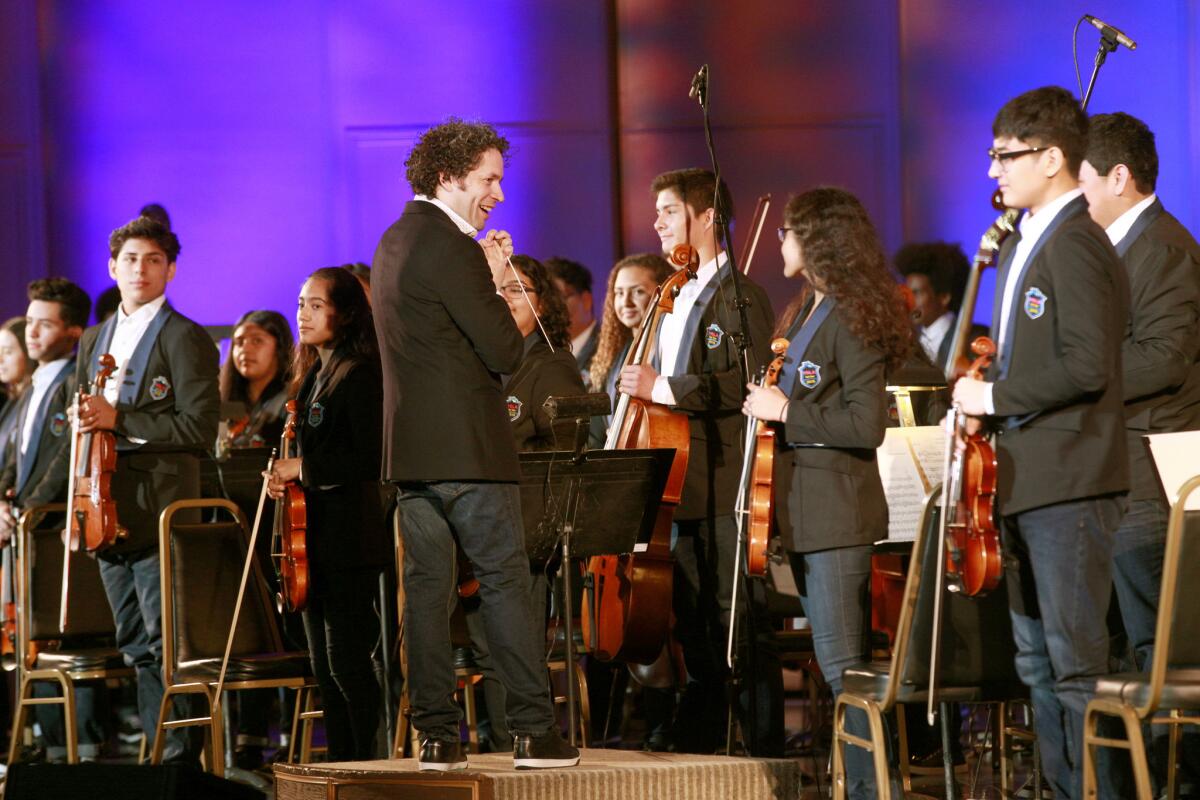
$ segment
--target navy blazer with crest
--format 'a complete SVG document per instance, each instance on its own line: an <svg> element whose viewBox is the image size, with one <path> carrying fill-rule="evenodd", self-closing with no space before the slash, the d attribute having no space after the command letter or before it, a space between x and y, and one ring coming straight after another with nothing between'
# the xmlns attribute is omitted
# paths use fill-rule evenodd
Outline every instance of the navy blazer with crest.
<svg viewBox="0 0 1200 800"><path fill-rule="evenodd" d="M986 376L993 382L993 400L997 430L998 496L1000 512L1009 515L1052 504L1122 492L1130 486L1122 400L1121 339L1129 308L1129 289L1123 268L1105 232L1088 216L1086 200L1081 196L1066 204L1040 238L1013 297L1006 342L998 342L1001 352ZM1019 239L1019 233L1007 237L998 256L997 309L1006 279L1006 270Z"/></svg>
<svg viewBox="0 0 1200 800"><path fill-rule="evenodd" d="M11 489L15 495L15 504L22 509L63 501L67 495L68 478L63 451L69 456L71 431L67 413L75 395L75 362L73 356L55 377L38 409L28 410L27 405L32 396L31 387L17 400L13 413L16 421L11 447L5 449L4 463L0 468L0 498ZM28 412L40 416L34 423L31 440L24 455L20 453L20 440L22 424Z"/></svg>

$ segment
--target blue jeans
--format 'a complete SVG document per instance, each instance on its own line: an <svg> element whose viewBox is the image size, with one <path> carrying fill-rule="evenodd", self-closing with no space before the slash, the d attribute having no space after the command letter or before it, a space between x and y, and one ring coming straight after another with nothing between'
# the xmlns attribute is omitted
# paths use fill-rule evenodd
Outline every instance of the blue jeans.
<svg viewBox="0 0 1200 800"><path fill-rule="evenodd" d="M1132 500L1117 532L1113 555L1113 577L1123 624L1138 671L1149 673L1154 653L1154 641L1163 569L1169 508L1164 500ZM1145 732L1152 775L1159 790L1165 786L1169 727L1157 724ZM1200 788L1200 738L1194 726L1184 726L1181 744L1181 782Z"/></svg>
<svg viewBox="0 0 1200 800"><path fill-rule="evenodd" d="M158 710L163 698L162 587L160 582L158 548L140 553L99 554L100 575L117 630L117 646L127 665L133 668L137 681L138 716L142 722L142 730L146 735L146 753L154 744L155 730L158 724ZM199 728L175 728L166 732L167 741L163 742L163 762L195 762L199 752ZM187 719L194 716L199 705L191 694L175 697L173 719Z"/></svg>
<svg viewBox="0 0 1200 800"><path fill-rule="evenodd" d="M481 611L493 665L507 692L507 726L514 735L543 735L555 726L540 640L530 624L530 564L525 550L518 484L514 483L442 481L397 484L404 550L405 632L408 661L408 685L414 725L427 738L458 742L461 711L453 699L456 683L450 637L448 601L453 591L456 540L470 561L480 585Z"/></svg>
<svg viewBox="0 0 1200 800"><path fill-rule="evenodd" d="M1109 636L1105 619L1112 590L1112 558L1114 538L1124 508L1123 494L1060 503L1004 517L1003 546L1016 561L1007 571L1013 633L1017 651L1015 670L1030 692L1045 777L1058 798L1079 798L1082 792L1083 713L1094 692L1095 679L1108 672ZM1097 762L1101 787L1107 787L1108 753Z"/></svg>
<svg viewBox="0 0 1200 800"><path fill-rule="evenodd" d="M790 553L791 567L803 607L812 629L815 654L822 673L836 698L842 691L842 674L845 669L866 662L869 652L869 589L871 566L871 546L863 545L804 553ZM853 800L868 800L877 796L872 754L849 744L845 749L848 796ZM866 715L857 708L847 708L846 730L868 740L871 732ZM893 785L893 796L902 797L898 785Z"/></svg>

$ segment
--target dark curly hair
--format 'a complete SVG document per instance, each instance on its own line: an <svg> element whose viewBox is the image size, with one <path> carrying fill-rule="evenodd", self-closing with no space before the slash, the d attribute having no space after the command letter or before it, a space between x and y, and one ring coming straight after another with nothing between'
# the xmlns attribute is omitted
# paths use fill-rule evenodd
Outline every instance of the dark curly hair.
<svg viewBox="0 0 1200 800"><path fill-rule="evenodd" d="M329 375L324 386L331 392L352 367L361 364L381 373L379 352L371 308L361 283L350 271L339 267L326 267L314 271L307 280L322 280L326 285L329 303L333 307L334 337L332 342L333 356L324 369ZM295 398L308 372L319 357L316 347L298 342L294 354L291 379L288 389L289 397Z"/></svg>
<svg viewBox="0 0 1200 800"><path fill-rule="evenodd" d="M291 375L293 339L289 323L281 313L270 310L257 310L244 313L234 325L234 334L242 325L250 324L258 326L275 339L276 373L261 395L268 399L289 383ZM221 368L219 379L219 388L221 401L239 401L249 403L247 391L249 383L240 373L233 362L233 346Z"/></svg>
<svg viewBox="0 0 1200 800"><path fill-rule="evenodd" d="M609 274L598 338L597 348L589 367L589 378L593 392L606 391L605 383L620 353L633 338L633 334L618 317L615 308L614 288L617 277L622 270L633 267L645 269L651 272L656 285L660 285L676 271L662 255L653 253L645 253L627 256L616 263Z"/></svg>
<svg viewBox="0 0 1200 800"><path fill-rule="evenodd" d="M1144 195L1155 192L1159 166L1154 134L1142 120L1122 112L1094 115L1089 122L1088 141L1085 158L1100 176L1107 176L1117 164L1125 164L1132 176L1136 189Z"/></svg>
<svg viewBox="0 0 1200 800"><path fill-rule="evenodd" d="M140 216L111 232L109 240L110 257L116 259L125 242L130 239L143 239L153 241L163 250L167 257L168 263L175 263L181 250L178 238L174 232L159 220L148 216Z"/></svg>
<svg viewBox="0 0 1200 800"><path fill-rule="evenodd" d="M466 177L480 162L484 153L492 149L498 150L507 166L510 143L490 125L482 122L467 122L453 116L445 122L428 129L420 137L405 162L407 178L414 192L433 197L441 177L459 180Z"/></svg>
<svg viewBox="0 0 1200 800"><path fill-rule="evenodd" d="M854 335L886 356L888 372L901 366L907 358L914 342L910 320L895 278L888 267L876 230L860 201L848 191L832 187L818 187L791 198L784 211L784 225L798 237L806 271L820 282L823 292L837 301L839 314ZM778 334L786 333L813 289L810 284L804 288L780 319Z"/></svg>
<svg viewBox="0 0 1200 800"><path fill-rule="evenodd" d="M1088 119L1074 95L1066 89L1058 86L1047 86L1025 92L1008 101L996 115L992 126L994 138L1012 137L1032 146L1056 146L1063 152L1071 176L1077 178L1086 149L1088 130Z"/></svg>
<svg viewBox="0 0 1200 800"><path fill-rule="evenodd" d="M59 316L68 327L87 328L92 303L90 298L85 291L73 282L64 278L47 278L32 281L27 288L27 296L30 301L41 301L58 303L60 309Z"/></svg>
<svg viewBox="0 0 1200 800"><path fill-rule="evenodd" d="M970 264L960 245L939 241L934 242L912 243L902 246L894 258L895 269L904 277L914 274L925 275L936 295L950 295L949 310L957 312L961 304L970 269Z"/></svg>
<svg viewBox="0 0 1200 800"><path fill-rule="evenodd" d="M550 345L556 349L570 348L571 338L569 332L570 318L563 298L545 266L537 260L527 255L514 255L511 259L513 266L528 280L537 296L537 314L541 322L538 332L543 328Z"/></svg>

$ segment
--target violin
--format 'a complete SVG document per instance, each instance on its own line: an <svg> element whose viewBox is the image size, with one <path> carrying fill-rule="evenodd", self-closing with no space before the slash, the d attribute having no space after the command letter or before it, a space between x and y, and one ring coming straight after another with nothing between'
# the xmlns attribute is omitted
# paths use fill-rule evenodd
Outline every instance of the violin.
<svg viewBox="0 0 1200 800"><path fill-rule="evenodd" d="M282 497L275 501L275 507L271 550L280 586L276 601L280 614L285 610L296 612L304 610L307 606L309 582L309 567L307 558L306 507L304 491L294 480L284 485ZM296 435L297 402L293 399L286 403L287 417L279 445L280 459L293 458Z"/></svg>
<svg viewBox="0 0 1200 800"><path fill-rule="evenodd" d="M127 536L128 532L118 521L116 501L112 496L111 485L116 468L117 452L115 435L110 430L96 430L86 433L80 432L79 405L89 396L81 386L74 402L65 538L60 613L60 631L66 628L69 590L70 553L83 549L92 552L114 544ZM92 387L91 396L102 395L108 380L117 367L113 355L105 353L98 357L99 368Z"/></svg>
<svg viewBox="0 0 1200 800"><path fill-rule="evenodd" d="M658 404L620 394L604 449L664 448L676 450L649 543L644 551L632 554L593 557L588 561L581 615L584 646L602 661L619 660L650 665L658 658L668 635L673 586L673 558L670 548L670 534L674 510L682 495L690 446L690 428L687 415ZM675 297L686 282L695 278L695 270L699 265L697 250L687 245L677 245L668 258L678 270L657 289L652 312L646 316L624 366L642 365L653 351L661 316L673 310Z"/></svg>
<svg viewBox="0 0 1200 800"><path fill-rule="evenodd" d="M954 380L966 370L970 361L966 353L967 345L982 274L986 268L993 266L1002 242L1014 231L1021 212L1004 206L1001 193L997 191L992 198L993 208L1002 212L981 238L979 246L973 259L953 332L947 363L942 366L948 380Z"/></svg>
<svg viewBox="0 0 1200 800"><path fill-rule="evenodd" d="M0 665L6 671L11 671L16 668L17 637L16 584L15 543L17 534L14 530L13 539L4 547L2 557L3 563L0 572L0 612L4 616L0 622ZM9 489L6 494L9 502L13 500L15 493L13 489ZM14 524L17 516L15 509L11 509Z"/></svg>
<svg viewBox="0 0 1200 800"><path fill-rule="evenodd" d="M1003 562L998 529L995 522L995 497L997 481L997 462L994 450L983 433L966 434L966 416L955 408L955 435L965 440L965 449L955 449L948 481L948 495L945 506L948 512L946 546L947 550L946 569L950 582L947 589L969 596L982 595L998 587L1002 574ZM968 378L979 379L995 355L996 345L987 337L978 337L972 344L972 351L978 356L965 373Z"/></svg>
<svg viewBox="0 0 1200 800"><path fill-rule="evenodd" d="M749 493L749 518L747 542L747 571L750 576L763 577L767 570L767 551L773 525L774 488L773 484L774 458L776 447L776 427L757 419ZM775 357L767 367L760 381L761 386L768 387L776 385L785 361L789 340L777 337L770 345Z"/></svg>

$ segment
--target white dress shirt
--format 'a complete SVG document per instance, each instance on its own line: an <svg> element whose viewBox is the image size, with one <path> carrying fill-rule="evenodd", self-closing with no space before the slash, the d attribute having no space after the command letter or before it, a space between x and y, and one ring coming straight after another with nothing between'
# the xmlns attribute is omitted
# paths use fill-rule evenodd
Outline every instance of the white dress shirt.
<svg viewBox="0 0 1200 800"><path fill-rule="evenodd" d="M449 206L439 199L421 194L415 194L413 200L427 202L433 204L447 214L457 227L465 234L474 237L478 234L478 230L458 214Z"/></svg>
<svg viewBox="0 0 1200 800"><path fill-rule="evenodd" d="M571 339L571 349L572 353L578 355L581 351L596 328L597 324L594 320L579 334Z"/></svg>
<svg viewBox="0 0 1200 800"><path fill-rule="evenodd" d="M673 311L663 316L658 335L661 373L656 379L652 391L652 401L662 404L675 405L675 399L667 378L676 376L675 367L680 348L685 344L681 341L688 316L695 305L700 294L729 258L724 251L697 270L697 278L684 284L674 301ZM686 363L680 366L681 374L686 367Z"/></svg>
<svg viewBox="0 0 1200 800"><path fill-rule="evenodd" d="M69 358L65 357L39 366L33 374L31 379L29 404L26 408L25 417L21 433L19 451L23 455L27 452L29 441L38 410L49 388Z"/></svg>
<svg viewBox="0 0 1200 800"><path fill-rule="evenodd" d="M166 302L166 296L162 296L144 305L131 314L126 314L122 306L118 306L116 326L108 352L112 355L116 363L116 370L112 378L105 384L104 397L113 407L117 404L120 388L123 382L129 362L151 322Z"/></svg>
<svg viewBox="0 0 1200 800"><path fill-rule="evenodd" d="M1118 217L1111 225L1106 228L1106 233L1114 246L1118 245L1126 236L1142 213L1152 205L1156 199L1156 194L1152 193Z"/></svg>
<svg viewBox="0 0 1200 800"><path fill-rule="evenodd" d="M938 362L938 354L943 340L950 332L957 315L951 311L947 311L930 325L921 329L920 336L920 341L922 348L931 361L936 365L941 366Z"/></svg>
<svg viewBox="0 0 1200 800"><path fill-rule="evenodd" d="M1075 189L1064 193L1046 205L1035 214L1026 214L1021 220L1018 227L1021 236L1008 271L1006 283L1003 291L998 335L996 341L998 353L1002 350L1006 341L1009 316L1014 297L1019 289L1025 265L1031 253L1048 227L1065 207L1076 198L1082 195L1082 189ZM985 390L984 405L988 414L994 414L993 391L994 384L988 383Z"/></svg>

